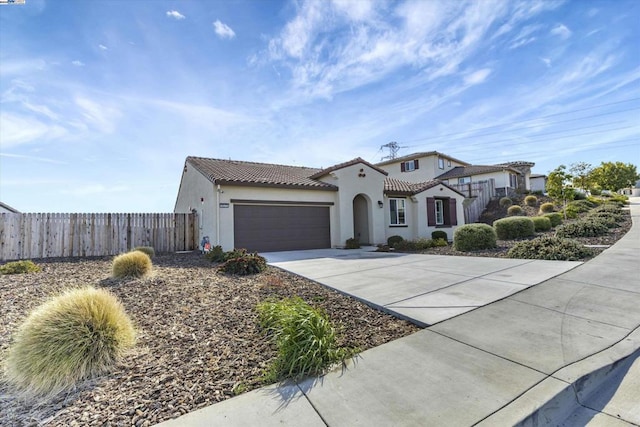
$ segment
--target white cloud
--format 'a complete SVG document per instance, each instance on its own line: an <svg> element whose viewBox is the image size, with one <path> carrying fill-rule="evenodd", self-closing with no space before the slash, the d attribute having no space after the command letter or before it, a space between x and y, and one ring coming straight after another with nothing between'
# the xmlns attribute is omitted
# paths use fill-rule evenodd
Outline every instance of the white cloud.
<svg viewBox="0 0 640 427"><path fill-rule="evenodd" d="M491 73L493 71L489 68L485 68L476 71L472 73L468 74L464 77L464 83L469 86L483 83Z"/></svg>
<svg viewBox="0 0 640 427"><path fill-rule="evenodd" d="M562 24L558 24L549 32L553 35L559 36L563 39L568 39L572 34L571 30L564 25Z"/></svg>
<svg viewBox="0 0 640 427"><path fill-rule="evenodd" d="M50 125L34 118L5 112L0 115L0 127L2 131L0 139L3 149L15 147L22 144L46 141L64 136L67 134L65 129L58 125Z"/></svg>
<svg viewBox="0 0 640 427"><path fill-rule="evenodd" d="M79 111L85 122L95 127L100 131L104 133L110 133L114 131L117 119L121 117L120 111L114 107L104 104L100 104L84 97L75 97L75 103L81 109Z"/></svg>
<svg viewBox="0 0 640 427"><path fill-rule="evenodd" d="M72 63L74 66L81 67L85 65L82 61L78 60L74 60L73 62L72 60Z"/></svg>
<svg viewBox="0 0 640 427"><path fill-rule="evenodd" d="M98 47L102 50L108 50L108 47L102 44L101 45L100 43Z"/></svg>
<svg viewBox="0 0 640 427"><path fill-rule="evenodd" d="M186 17L179 12L175 10L171 10L166 12L166 16L173 18L177 20L182 20Z"/></svg>
<svg viewBox="0 0 640 427"><path fill-rule="evenodd" d="M545 64L547 68L551 67L551 59L549 58L540 57L539 59Z"/></svg>
<svg viewBox="0 0 640 427"><path fill-rule="evenodd" d="M213 24L215 31L216 34L222 39L231 39L235 37L235 32L227 25L218 20L216 20Z"/></svg>

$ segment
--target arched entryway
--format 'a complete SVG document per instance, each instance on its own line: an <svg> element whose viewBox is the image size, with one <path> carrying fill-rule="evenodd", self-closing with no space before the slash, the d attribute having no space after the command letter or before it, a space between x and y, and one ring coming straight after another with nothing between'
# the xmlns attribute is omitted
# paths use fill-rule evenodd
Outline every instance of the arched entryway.
<svg viewBox="0 0 640 427"><path fill-rule="evenodd" d="M361 245L367 245L371 244L369 230L369 216L370 204L368 199L360 193L353 200L353 217L354 237L359 241Z"/></svg>

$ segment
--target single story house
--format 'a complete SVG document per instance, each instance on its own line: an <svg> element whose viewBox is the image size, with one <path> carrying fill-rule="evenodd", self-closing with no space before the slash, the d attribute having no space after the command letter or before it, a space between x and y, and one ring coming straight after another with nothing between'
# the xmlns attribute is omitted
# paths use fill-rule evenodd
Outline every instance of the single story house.
<svg viewBox="0 0 640 427"><path fill-rule="evenodd" d="M431 238L432 231L443 230L452 241L455 229L464 223L463 201L464 195L445 183L432 179L411 181L399 179L380 167L359 158L324 169L197 157L186 157L174 213L198 212L200 240L207 235L212 245L220 245L226 250L241 247L260 252L339 247L344 247L347 239L356 237L362 244L386 243L388 236L399 235L406 239Z"/></svg>
<svg viewBox="0 0 640 427"><path fill-rule="evenodd" d="M542 174L531 174L530 181L531 185L530 190L533 192L542 192L542 193L546 192L546 180L547 176Z"/></svg>

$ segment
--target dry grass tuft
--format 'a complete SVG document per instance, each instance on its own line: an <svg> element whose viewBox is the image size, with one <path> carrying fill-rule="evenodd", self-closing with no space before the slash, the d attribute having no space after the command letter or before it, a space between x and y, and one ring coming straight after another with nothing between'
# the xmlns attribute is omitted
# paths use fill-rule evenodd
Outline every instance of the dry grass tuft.
<svg viewBox="0 0 640 427"><path fill-rule="evenodd" d="M138 278L143 277L150 273L152 268L152 262L150 256L141 251L138 250L122 254L114 258L112 266L112 275L116 278Z"/></svg>

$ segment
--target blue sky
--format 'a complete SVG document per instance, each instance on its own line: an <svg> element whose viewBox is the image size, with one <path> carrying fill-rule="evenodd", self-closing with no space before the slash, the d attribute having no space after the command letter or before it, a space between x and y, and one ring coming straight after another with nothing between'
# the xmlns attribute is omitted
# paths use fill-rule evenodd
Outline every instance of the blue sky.
<svg viewBox="0 0 640 427"><path fill-rule="evenodd" d="M535 161L534 173L547 173L562 163L618 161L640 164L640 1L570 1L368 1L360 0L278 1L27 0L25 5L0 5L0 200L24 212L172 212L184 161L188 155L321 167L360 157L375 163L388 153L379 146L395 140L403 147L398 154L436 150L474 164L491 164L514 160Z"/></svg>

